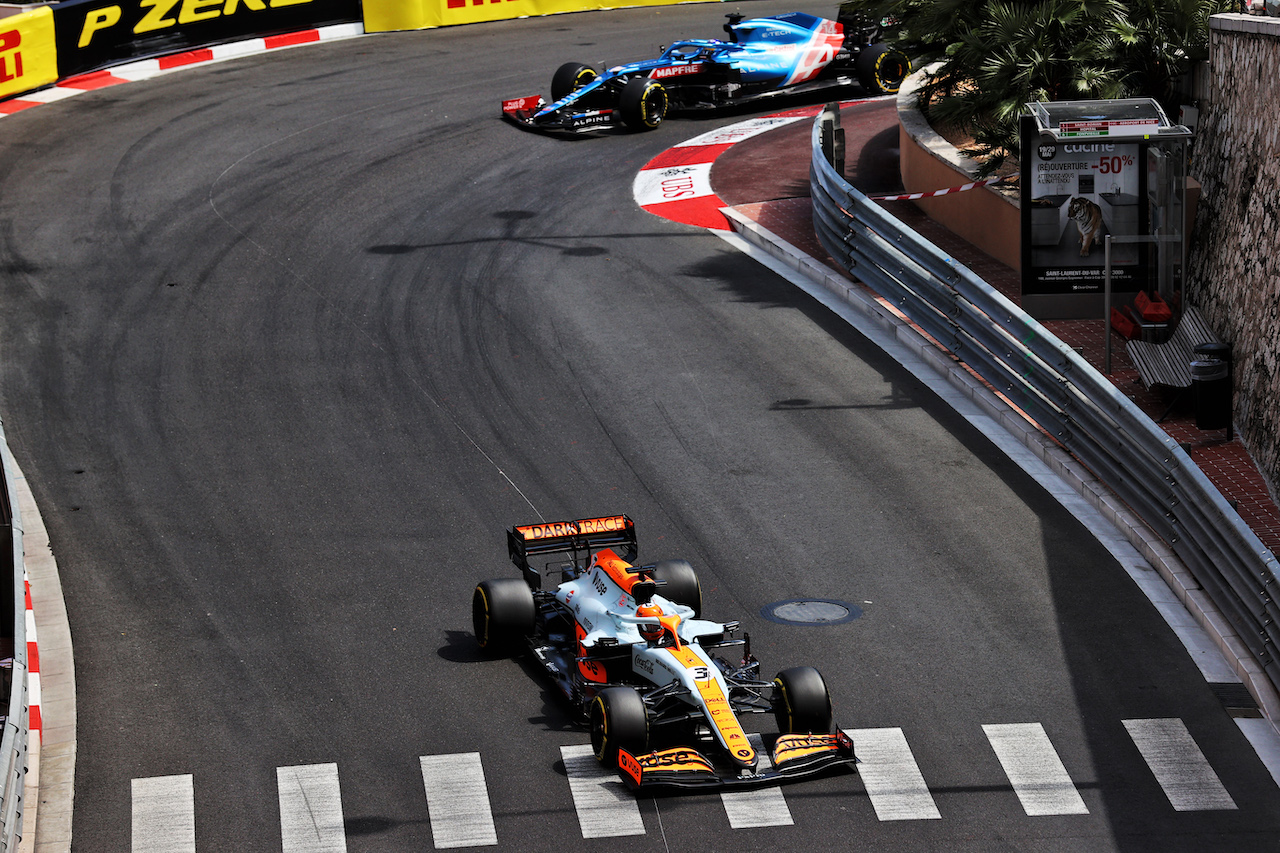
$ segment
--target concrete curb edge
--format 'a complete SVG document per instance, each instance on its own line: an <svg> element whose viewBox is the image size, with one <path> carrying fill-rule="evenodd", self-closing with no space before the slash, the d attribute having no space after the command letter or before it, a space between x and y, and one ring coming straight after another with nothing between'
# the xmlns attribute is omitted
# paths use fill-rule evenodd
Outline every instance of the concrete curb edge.
<svg viewBox="0 0 1280 853"><path fill-rule="evenodd" d="M31 740L26 788L23 832L20 849L24 853L70 853L76 752L76 697L72 641L57 563L50 547L48 534L26 477L18 469L16 487L24 529L23 546L33 614L38 629L41 675L41 701L42 727Z"/></svg>

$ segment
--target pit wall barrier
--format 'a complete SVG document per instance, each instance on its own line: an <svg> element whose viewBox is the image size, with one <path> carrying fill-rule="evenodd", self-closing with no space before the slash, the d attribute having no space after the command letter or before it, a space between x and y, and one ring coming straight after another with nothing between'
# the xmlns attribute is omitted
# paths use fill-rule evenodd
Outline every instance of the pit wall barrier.
<svg viewBox="0 0 1280 853"><path fill-rule="evenodd" d="M62 79L140 59L181 52L205 46L362 20L360 0L68 0L52 5L58 76Z"/></svg>
<svg viewBox="0 0 1280 853"><path fill-rule="evenodd" d="M131 62L233 42L343 24L361 23L366 33L412 30L572 12L643 6L663 6L709 0L453 0L155 0L66 0L46 6L34 7L0 4L0 99L29 92L63 80Z"/></svg>

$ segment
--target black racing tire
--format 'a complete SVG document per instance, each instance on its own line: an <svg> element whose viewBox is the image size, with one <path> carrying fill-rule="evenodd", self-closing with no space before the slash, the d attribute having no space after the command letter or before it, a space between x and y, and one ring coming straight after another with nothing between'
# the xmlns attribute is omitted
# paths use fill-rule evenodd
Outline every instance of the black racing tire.
<svg viewBox="0 0 1280 853"><path fill-rule="evenodd" d="M665 560L656 564L651 574L654 580L666 583L658 588L658 594L671 601L692 608L695 616L700 616L702 611L702 593L699 579L691 564L684 560Z"/></svg>
<svg viewBox="0 0 1280 853"><path fill-rule="evenodd" d="M656 129L665 118L670 103L667 91L660 82L646 78L636 77L626 83L619 98L618 107L624 124L632 130L639 131Z"/></svg>
<svg viewBox="0 0 1280 853"><path fill-rule="evenodd" d="M502 578L480 582L473 593L472 612L473 628L478 645L485 653L498 654L509 653L518 648L520 642L534 632L535 622L535 604L531 590L521 578Z"/></svg>
<svg viewBox="0 0 1280 853"><path fill-rule="evenodd" d="M803 666L784 669L775 677L774 711L780 733L784 734L803 733L830 733L832 721L832 706L828 690L820 673L814 667Z"/></svg>
<svg viewBox="0 0 1280 853"><path fill-rule="evenodd" d="M902 52L880 42L865 47L857 57L856 64L858 78L863 88L868 94L877 95L896 94L911 70L910 59Z"/></svg>
<svg viewBox="0 0 1280 853"><path fill-rule="evenodd" d="M593 752L597 760L607 767L616 767L619 749L624 749L634 757L647 752L648 738L648 719L645 705L639 693L633 687L619 686L602 689L591 701L588 712Z"/></svg>
<svg viewBox="0 0 1280 853"><path fill-rule="evenodd" d="M559 67L553 76L550 90L553 103L558 101L580 88L588 84L598 76L594 69L587 65L575 62L569 62Z"/></svg>

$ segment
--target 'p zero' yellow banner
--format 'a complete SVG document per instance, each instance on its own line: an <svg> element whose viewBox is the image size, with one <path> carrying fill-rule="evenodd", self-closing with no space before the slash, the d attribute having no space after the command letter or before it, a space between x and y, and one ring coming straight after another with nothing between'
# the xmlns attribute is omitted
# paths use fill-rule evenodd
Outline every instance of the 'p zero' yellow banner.
<svg viewBox="0 0 1280 853"><path fill-rule="evenodd" d="M57 81L57 69L53 17L50 7L40 7L0 19L0 98L28 91Z"/></svg>
<svg viewBox="0 0 1280 853"><path fill-rule="evenodd" d="M637 6L672 5L690 0L363 0L364 22L366 32L417 29L579 11Z"/></svg>

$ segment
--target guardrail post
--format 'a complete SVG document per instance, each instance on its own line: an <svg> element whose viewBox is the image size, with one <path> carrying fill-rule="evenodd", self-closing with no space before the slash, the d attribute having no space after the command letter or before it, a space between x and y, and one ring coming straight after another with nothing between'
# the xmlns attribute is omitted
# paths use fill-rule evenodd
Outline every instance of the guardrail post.
<svg viewBox="0 0 1280 853"><path fill-rule="evenodd" d="M821 146L824 157L830 163L837 174L843 175L845 170L845 136L844 131L840 124L839 102L831 102L825 106L821 115Z"/></svg>

